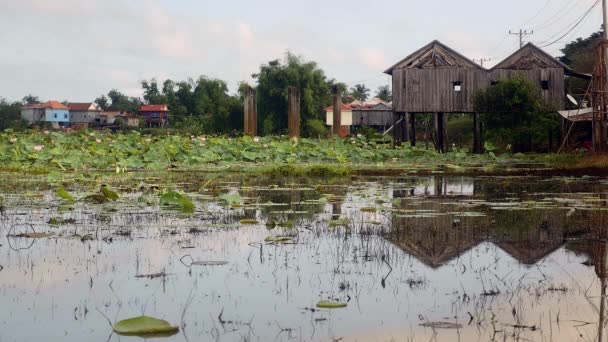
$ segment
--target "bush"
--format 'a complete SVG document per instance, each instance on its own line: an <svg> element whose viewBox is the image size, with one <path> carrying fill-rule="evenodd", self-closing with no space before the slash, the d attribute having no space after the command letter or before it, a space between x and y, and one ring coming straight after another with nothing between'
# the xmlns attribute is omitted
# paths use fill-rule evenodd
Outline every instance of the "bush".
<svg viewBox="0 0 608 342"><path fill-rule="evenodd" d="M314 119L312 119L305 122L305 135L315 138L323 138L327 137L329 130L325 124L322 120Z"/></svg>
<svg viewBox="0 0 608 342"><path fill-rule="evenodd" d="M484 113L481 119L494 141L499 141L503 143L513 145L513 152L528 152L539 148L548 140L549 132L559 129L559 121L554 110L547 104L543 100L540 88L522 76L517 78L501 80L498 84L476 94L474 100L475 111Z"/></svg>

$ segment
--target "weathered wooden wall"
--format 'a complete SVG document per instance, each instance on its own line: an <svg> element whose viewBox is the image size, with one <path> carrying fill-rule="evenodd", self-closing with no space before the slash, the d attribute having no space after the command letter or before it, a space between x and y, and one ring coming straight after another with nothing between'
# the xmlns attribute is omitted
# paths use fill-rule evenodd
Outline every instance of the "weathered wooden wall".
<svg viewBox="0 0 608 342"><path fill-rule="evenodd" d="M393 123L393 110L375 110L357 109L353 109L352 113L352 125L357 126L385 126L390 127Z"/></svg>
<svg viewBox="0 0 608 342"><path fill-rule="evenodd" d="M253 136L257 136L257 109L256 90L250 87L245 88L244 107L244 131L245 135Z"/></svg>
<svg viewBox="0 0 608 342"><path fill-rule="evenodd" d="M300 137L300 98L299 89L295 87L291 86L288 89L288 129L290 138L295 137Z"/></svg>
<svg viewBox="0 0 608 342"><path fill-rule="evenodd" d="M531 82L539 87L541 86L541 81L549 81L549 90L541 90L544 101L553 105L559 110L565 109L565 100L566 96L564 68L546 68L544 69L521 70L503 69L495 69L490 72L491 81L518 77L519 75L523 75Z"/></svg>
<svg viewBox="0 0 608 342"><path fill-rule="evenodd" d="M565 91L564 72L563 68L554 68L523 70L501 69L487 70L457 67L448 68L420 69L397 68L392 71L393 81L393 110L398 112L433 113L439 112L454 113L469 113L474 112L473 103L473 98L476 93L491 86L493 81L515 77L522 75L540 88L542 81L549 81L549 90L541 90L546 101L552 104L558 109L563 109L565 104ZM461 82L461 91L457 92L453 89L455 82Z"/></svg>

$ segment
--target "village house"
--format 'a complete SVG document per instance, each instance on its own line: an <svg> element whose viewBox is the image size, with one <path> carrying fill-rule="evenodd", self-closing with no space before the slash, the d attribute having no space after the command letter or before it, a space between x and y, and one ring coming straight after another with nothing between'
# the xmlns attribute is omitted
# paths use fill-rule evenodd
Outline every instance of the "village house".
<svg viewBox="0 0 608 342"><path fill-rule="evenodd" d="M21 112L21 118L31 124L45 121L45 109L43 105L39 104L29 104L22 107Z"/></svg>
<svg viewBox="0 0 608 342"><path fill-rule="evenodd" d="M96 125L101 126L118 126L139 127L139 118L125 111L111 110L103 111L99 113L95 121Z"/></svg>
<svg viewBox="0 0 608 342"><path fill-rule="evenodd" d="M350 132L350 127L352 124L352 118L353 114L351 106L341 103L341 119L340 136L343 137L347 136ZM325 107L326 115L326 125L333 126L333 106Z"/></svg>
<svg viewBox="0 0 608 342"><path fill-rule="evenodd" d="M148 127L163 127L167 125L169 120L169 111L167 105L162 104L160 105L144 105L140 106L138 114L142 117Z"/></svg>
<svg viewBox="0 0 608 342"><path fill-rule="evenodd" d="M496 84L502 80L517 77L524 77L539 87L545 100L559 109L563 109L565 105L565 77L575 77L588 79L592 76L578 73L531 43L524 46L491 69L486 69L449 47L435 40L406 57L385 71L385 73L392 76L393 88L394 123L401 122L400 127L395 126L395 131L399 131L399 140L410 140L412 145L415 145L416 134L415 129L416 113L431 113L435 115L434 140L437 149L443 152L447 151L447 127L446 122L447 114L456 113L469 113L473 115L474 151L481 152L482 146L479 123L479 114L475 111L473 100L475 94Z"/></svg>
<svg viewBox="0 0 608 342"><path fill-rule="evenodd" d="M393 125L393 115L392 104L384 101L378 98L374 98L364 102L359 100L355 100L351 103L342 105L341 114L341 123L342 129L341 135L354 134L360 127L370 127L382 132ZM333 106L325 107L326 115L326 124L333 127Z"/></svg>
<svg viewBox="0 0 608 342"><path fill-rule="evenodd" d="M102 109L96 103L92 102L88 102L86 103L68 103L67 106L70 111L70 122L71 126L78 126L81 128L87 128L90 124L95 122L98 116Z"/></svg>
<svg viewBox="0 0 608 342"><path fill-rule="evenodd" d="M68 107L57 101L49 101L39 104L27 105L22 108L21 115L22 119L27 121L31 124L43 122L48 122L53 124L53 126L60 127L65 127L69 125L70 121L70 112Z"/></svg>

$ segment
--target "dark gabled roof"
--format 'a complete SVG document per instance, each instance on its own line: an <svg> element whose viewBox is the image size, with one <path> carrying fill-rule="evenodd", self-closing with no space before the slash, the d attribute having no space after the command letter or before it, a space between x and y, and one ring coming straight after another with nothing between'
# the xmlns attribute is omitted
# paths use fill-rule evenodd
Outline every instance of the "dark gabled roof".
<svg viewBox="0 0 608 342"><path fill-rule="evenodd" d="M68 103L67 106L70 110L75 111L89 111L89 108L95 104L91 102L86 102L88 103ZM92 111L99 111L101 110L96 109L90 110Z"/></svg>
<svg viewBox="0 0 608 342"><path fill-rule="evenodd" d="M545 243L524 241L517 242L509 241L504 241L500 242L494 242L494 244L519 262L526 265L534 265L552 253L563 245L562 241L553 241Z"/></svg>
<svg viewBox="0 0 608 342"><path fill-rule="evenodd" d="M481 243L481 239L473 239L462 241L452 241L447 244L432 244L427 246L423 243L419 241L413 241L405 239L397 241L389 240L406 253L432 269L436 269L446 264L459 257L476 246Z"/></svg>
<svg viewBox="0 0 608 342"><path fill-rule="evenodd" d="M527 43L527 44L515 52L493 67L491 70L500 69L505 69L526 70L538 68L563 68L566 75L582 78L591 79L591 75L583 74L577 72L556 58L552 56L532 43Z"/></svg>
<svg viewBox="0 0 608 342"><path fill-rule="evenodd" d="M385 71L386 74L392 74L393 69L398 68L421 68L419 69L442 67L459 67L483 69L480 65L469 59L463 55L437 40L435 40L406 57Z"/></svg>

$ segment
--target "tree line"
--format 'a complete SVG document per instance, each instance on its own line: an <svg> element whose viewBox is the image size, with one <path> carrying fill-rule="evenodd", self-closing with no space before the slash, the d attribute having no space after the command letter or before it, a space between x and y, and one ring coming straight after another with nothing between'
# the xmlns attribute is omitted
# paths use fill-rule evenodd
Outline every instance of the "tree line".
<svg viewBox="0 0 608 342"><path fill-rule="evenodd" d="M258 100L258 131L262 134L281 134L287 132L287 86L295 86L299 88L301 96L301 122L303 134L311 136L325 135L327 129L324 123L324 108L332 104L332 87L337 86L343 93L343 102L348 103L355 100L366 101L371 97L371 90L363 84L356 84L349 87L343 83L327 77L322 69L314 61L306 61L297 55L287 52L284 58L270 61L260 66L259 70L252 75L256 84ZM241 83L237 91L231 94L225 81L202 76L195 79L191 78L183 81L165 80L161 82L155 79L141 81L143 94L142 98L129 96L115 89L96 98L95 102L103 109L124 110L135 114L141 104L167 104L171 113L170 125L178 129L194 130L202 133L235 134L242 132L243 126L243 101L242 90L249 84ZM560 60L578 71L592 73L594 61L594 46L602 37L601 32L596 32L586 38L579 38L569 43L561 50L563 54ZM17 128L26 126L20 119L20 110L23 105L40 102L38 97L28 94L20 101L11 102L0 97L0 129L13 127ZM587 82L570 78L567 85L570 93L577 94L584 93L587 86ZM378 88L374 95L389 103L392 99L391 88L386 85ZM500 107L509 105L497 103L490 104L493 95L478 98L478 104L487 108ZM532 106L537 109L546 107L541 104ZM508 94L507 88L499 87L494 91L505 90ZM519 83L520 87L527 88L525 84ZM505 132L505 137L511 133Z"/></svg>
<svg viewBox="0 0 608 342"><path fill-rule="evenodd" d="M202 76L181 81L149 79L141 82L143 97L129 96L114 88L106 94L101 95L94 100L103 110L118 110L136 113L141 104L167 104L170 111L170 126L179 129L187 129L204 133L237 134L243 131L243 98L242 91L248 84L242 82L237 91L231 94L225 81ZM257 87L259 132L263 134L281 134L287 132L287 86L295 86L299 88L301 96L301 124L305 135L317 136L326 130L324 122L324 108L332 104L332 87L337 85L343 93L343 102L350 102L356 100L366 101L370 96L370 90L363 84L357 84L349 88L346 84L327 77L322 69L314 61L306 61L300 56L287 52L284 58L270 61L260 66L259 70L252 75ZM37 96L27 95L20 101L10 102L0 97L0 129L22 127L27 126L19 119L22 105L42 102ZM389 86L381 86L374 95L387 102L392 100Z"/></svg>

